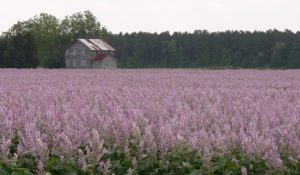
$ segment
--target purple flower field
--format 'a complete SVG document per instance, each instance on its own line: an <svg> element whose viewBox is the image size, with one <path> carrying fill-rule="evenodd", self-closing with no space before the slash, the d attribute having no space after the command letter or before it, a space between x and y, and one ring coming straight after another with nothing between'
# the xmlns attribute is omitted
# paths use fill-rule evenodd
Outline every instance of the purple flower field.
<svg viewBox="0 0 300 175"><path fill-rule="evenodd" d="M158 154L162 157L185 144L193 150L197 150L207 162L215 155L223 155L236 148L249 156L263 158L270 166L280 166L282 162L279 152L283 151L293 159L299 160L300 156L300 70L294 70L166 70L46 70L42 69L30 70L2 69L0 73L0 160L7 160L12 137L18 136L19 142L16 155L21 156L29 153L43 160L50 153L67 157L71 157L78 154L79 147L84 144L95 145L103 144L118 148L128 150L128 146L133 136L139 138L138 150L150 154Z"/></svg>

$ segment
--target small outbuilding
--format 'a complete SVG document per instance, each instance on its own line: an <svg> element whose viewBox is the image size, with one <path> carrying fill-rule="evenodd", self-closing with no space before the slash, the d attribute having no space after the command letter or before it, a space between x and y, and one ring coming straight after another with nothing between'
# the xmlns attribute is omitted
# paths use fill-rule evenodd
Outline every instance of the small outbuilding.
<svg viewBox="0 0 300 175"><path fill-rule="evenodd" d="M76 39L76 40L72 42L65 52L65 62L66 68L85 68L106 69L110 69L117 68L117 60L114 55L115 51L115 49L107 43L101 39Z"/></svg>

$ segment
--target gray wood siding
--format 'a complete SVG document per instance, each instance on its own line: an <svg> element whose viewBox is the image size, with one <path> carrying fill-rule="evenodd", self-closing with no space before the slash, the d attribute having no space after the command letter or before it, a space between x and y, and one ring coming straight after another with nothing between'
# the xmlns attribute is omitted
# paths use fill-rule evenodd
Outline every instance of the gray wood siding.
<svg viewBox="0 0 300 175"><path fill-rule="evenodd" d="M108 58L104 59L103 62L102 68L109 68L107 69L117 68L117 62L116 58L110 55L109 54Z"/></svg>

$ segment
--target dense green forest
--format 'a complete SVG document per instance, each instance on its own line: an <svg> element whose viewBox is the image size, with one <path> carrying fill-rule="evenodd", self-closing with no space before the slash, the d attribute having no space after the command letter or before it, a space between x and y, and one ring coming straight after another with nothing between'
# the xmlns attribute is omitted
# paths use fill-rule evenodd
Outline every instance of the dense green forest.
<svg viewBox="0 0 300 175"><path fill-rule="evenodd" d="M217 32L211 33L204 31L197 30L192 33L179 33L169 34L169 32L159 33L161 34L140 33L109 35L109 42L118 50L117 55L120 67L169 67L173 68L180 67L232 67L255 68L263 68L267 67L276 68L300 68L300 32L294 33L288 30L281 32L277 30L270 30L266 32L253 32L235 31Z"/></svg>
<svg viewBox="0 0 300 175"><path fill-rule="evenodd" d="M270 30L265 32L259 31L252 32L242 31L209 32L205 30L196 30L192 33L184 32L176 32L172 34L168 32L159 33L149 33L141 32L137 33L113 34L99 23L95 17L90 11L86 11L67 16L62 20L58 20L55 16L43 13L25 21L19 22L11 27L8 31L3 33L0 38L0 67L4 67L29 68L33 67L64 68L64 51L71 41L77 38L102 38L108 41L111 45L117 49L116 55L118 60L118 66L121 68L162 68L217 67L266 68L300 68L300 32Z"/></svg>

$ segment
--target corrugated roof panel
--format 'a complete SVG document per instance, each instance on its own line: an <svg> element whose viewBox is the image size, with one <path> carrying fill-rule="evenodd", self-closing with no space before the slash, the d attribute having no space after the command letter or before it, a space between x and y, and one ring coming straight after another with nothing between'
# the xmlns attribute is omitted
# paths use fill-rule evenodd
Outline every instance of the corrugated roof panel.
<svg viewBox="0 0 300 175"><path fill-rule="evenodd" d="M107 48L112 51L115 51L115 49L107 43L100 39L98 40L102 41L106 48Z"/></svg>
<svg viewBox="0 0 300 175"><path fill-rule="evenodd" d="M103 42L98 39L89 39L89 41L90 41L95 45L102 50L106 51L109 50L103 43Z"/></svg>
<svg viewBox="0 0 300 175"><path fill-rule="evenodd" d="M95 51L96 50L100 50L98 47L88 41L84 39L77 39L81 42L91 50Z"/></svg>
<svg viewBox="0 0 300 175"><path fill-rule="evenodd" d="M108 44L104 41L100 39L89 39L89 41L90 41L95 45L102 50L107 51L114 51L115 49L113 48Z"/></svg>

